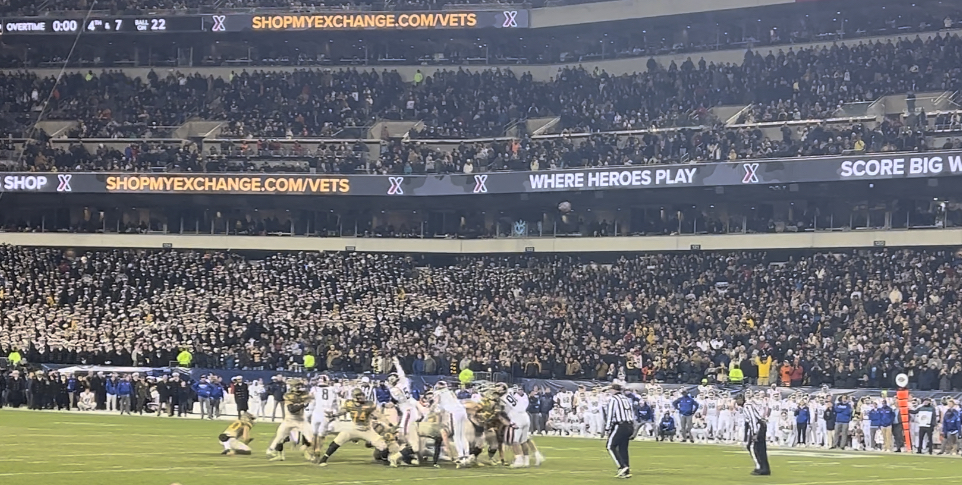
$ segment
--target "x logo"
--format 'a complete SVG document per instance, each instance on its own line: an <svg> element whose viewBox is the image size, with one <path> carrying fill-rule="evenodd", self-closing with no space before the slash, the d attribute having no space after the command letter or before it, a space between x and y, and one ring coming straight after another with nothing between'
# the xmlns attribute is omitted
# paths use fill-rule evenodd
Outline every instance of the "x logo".
<svg viewBox="0 0 962 485"><path fill-rule="evenodd" d="M504 11L503 13L505 18L503 24L503 28L518 27L517 19L518 11Z"/></svg>
<svg viewBox="0 0 962 485"><path fill-rule="evenodd" d="M742 183L759 183L759 179L757 173L759 167L759 163L747 163L742 165L745 170L745 174L743 178Z"/></svg>
<svg viewBox="0 0 962 485"><path fill-rule="evenodd" d="M59 184L57 190L59 192L71 192L72 190L70 183L72 176L71 174L58 174Z"/></svg>
<svg viewBox="0 0 962 485"><path fill-rule="evenodd" d="M404 193L401 185L404 181L404 177L388 177L391 185L387 192L388 195L403 195Z"/></svg>
<svg viewBox="0 0 962 485"><path fill-rule="evenodd" d="M212 15L213 25L210 31L215 32L222 32L226 31L226 24L225 26L226 16L224 15Z"/></svg>
<svg viewBox="0 0 962 485"><path fill-rule="evenodd" d="M489 175L475 175L474 177L476 185L473 191L475 193L487 193L488 191L486 184L487 179Z"/></svg>

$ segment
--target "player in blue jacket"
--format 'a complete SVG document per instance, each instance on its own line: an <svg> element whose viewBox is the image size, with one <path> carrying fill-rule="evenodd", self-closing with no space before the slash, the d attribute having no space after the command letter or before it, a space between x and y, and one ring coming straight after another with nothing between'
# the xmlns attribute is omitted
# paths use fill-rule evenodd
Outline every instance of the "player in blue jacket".
<svg viewBox="0 0 962 485"><path fill-rule="evenodd" d="M959 434L962 433L962 416L956 407L954 400L949 399L946 404L947 408L942 419L943 427L942 431L943 441L939 454L951 454L957 452Z"/></svg>
<svg viewBox="0 0 962 485"><path fill-rule="evenodd" d="M848 431L852 416L853 410L847 396L841 396L838 401L834 406L836 420L835 439L830 449L844 449L848 443Z"/></svg>
<svg viewBox="0 0 962 485"><path fill-rule="evenodd" d="M659 424L658 435L656 439L658 441L664 441L666 437L673 442L676 431L675 419L671 416L670 412L666 411Z"/></svg>
<svg viewBox="0 0 962 485"><path fill-rule="evenodd" d="M125 376L120 380L118 381L115 388L121 415L125 412L131 415L131 402L133 395L133 385L130 379L130 376Z"/></svg>
<svg viewBox="0 0 962 485"><path fill-rule="evenodd" d="M693 399L687 391L683 391L682 396L674 401L671 406L675 409L679 411L680 421L681 441L687 440L693 443L694 441L691 435L691 431L693 424L693 416L699 408L698 402Z"/></svg>

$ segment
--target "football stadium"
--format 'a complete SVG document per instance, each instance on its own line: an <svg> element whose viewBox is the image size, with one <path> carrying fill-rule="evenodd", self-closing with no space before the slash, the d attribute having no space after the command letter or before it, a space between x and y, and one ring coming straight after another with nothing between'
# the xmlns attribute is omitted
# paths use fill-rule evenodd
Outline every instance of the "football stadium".
<svg viewBox="0 0 962 485"><path fill-rule="evenodd" d="M0 2L0 415L0 483L176 485L223 483L598 483L622 480L667 484L859 485L957 481L962 423L962 3L943 0L456 0L49 0Z"/></svg>

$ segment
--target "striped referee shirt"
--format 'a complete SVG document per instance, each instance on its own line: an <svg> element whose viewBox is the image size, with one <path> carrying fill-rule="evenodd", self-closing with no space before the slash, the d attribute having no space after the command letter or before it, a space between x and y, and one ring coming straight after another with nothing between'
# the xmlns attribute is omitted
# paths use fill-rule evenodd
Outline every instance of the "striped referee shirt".
<svg viewBox="0 0 962 485"><path fill-rule="evenodd" d="M367 386L362 386L361 389L365 396L365 399L373 403L377 403L377 396L375 387L372 384Z"/></svg>
<svg viewBox="0 0 962 485"><path fill-rule="evenodd" d="M606 424L606 430L611 430L617 424L623 422L632 422L634 414L632 402L629 398L622 394L616 394L610 399L606 412L607 419Z"/></svg>
<svg viewBox="0 0 962 485"><path fill-rule="evenodd" d="M747 402L743 407L743 412L745 417L745 421L751 435L757 435L764 420L761 409L754 403Z"/></svg>

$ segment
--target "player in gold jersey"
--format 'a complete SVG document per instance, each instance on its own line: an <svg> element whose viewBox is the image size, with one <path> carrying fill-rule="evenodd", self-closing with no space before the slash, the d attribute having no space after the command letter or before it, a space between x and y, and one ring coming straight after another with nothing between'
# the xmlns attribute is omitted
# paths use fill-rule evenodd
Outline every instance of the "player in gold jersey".
<svg viewBox="0 0 962 485"><path fill-rule="evenodd" d="M274 439L267 449L268 457L273 461L285 461L284 450L284 442L291 440L292 432L296 432L295 437L298 441L306 459L311 460L315 459L313 450L314 436L313 429L305 417L305 409L313 398L301 379L291 379L289 386L289 392L284 395L284 402L287 409L283 420L278 428Z"/></svg>
<svg viewBox="0 0 962 485"><path fill-rule="evenodd" d="M219 440L224 448L222 454L232 456L236 454L243 455L251 455L251 450L248 444L254 439L250 436L250 432L254 424L254 416L248 413L244 412L239 419L232 422L224 432L219 435Z"/></svg>
<svg viewBox="0 0 962 485"><path fill-rule="evenodd" d="M388 423L384 423L380 421L375 421L372 428L379 434L386 444L387 450L387 456L386 461L392 467L398 467L402 461L408 463L413 455L409 447L405 444L399 441L399 427ZM375 451L375 460L380 460L384 458L383 452Z"/></svg>
<svg viewBox="0 0 962 485"><path fill-rule="evenodd" d="M417 423L417 431L420 439L428 440L434 444L433 467L439 467L439 461L443 443L443 417L441 413L436 410L429 410L423 419ZM426 409L430 407L431 393L429 392L422 397ZM425 450L425 446L421 446L420 450Z"/></svg>
<svg viewBox="0 0 962 485"><path fill-rule="evenodd" d="M486 442L488 450L488 461L494 465L494 455L498 453L501 465L505 465L503 446L504 427L511 424L504 414L501 404L500 398L507 392L507 388L502 383L484 395L482 401L479 415L483 422L484 432L484 441Z"/></svg>
<svg viewBox="0 0 962 485"><path fill-rule="evenodd" d="M372 429L372 421L380 416L374 403L367 401L361 389L355 389L352 394L352 400L345 402L336 416L347 414L351 418L352 426L338 434L328 448L326 453L321 457L318 464L322 466L326 466L329 458L345 443L355 440L363 440L378 450L382 459L387 459L387 445L381 436Z"/></svg>

